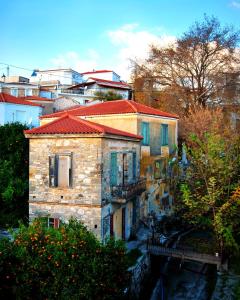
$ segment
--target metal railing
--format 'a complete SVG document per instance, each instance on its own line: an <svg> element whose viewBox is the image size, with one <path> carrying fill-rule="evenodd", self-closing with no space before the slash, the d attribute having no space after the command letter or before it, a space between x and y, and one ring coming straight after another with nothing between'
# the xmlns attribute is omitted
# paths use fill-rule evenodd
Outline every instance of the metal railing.
<svg viewBox="0 0 240 300"><path fill-rule="evenodd" d="M123 199L127 201L128 200L140 194L146 190L146 180L145 178L141 178L135 182L131 183L127 183L123 185L121 185L113 186L111 189L111 193L113 198L116 199Z"/></svg>

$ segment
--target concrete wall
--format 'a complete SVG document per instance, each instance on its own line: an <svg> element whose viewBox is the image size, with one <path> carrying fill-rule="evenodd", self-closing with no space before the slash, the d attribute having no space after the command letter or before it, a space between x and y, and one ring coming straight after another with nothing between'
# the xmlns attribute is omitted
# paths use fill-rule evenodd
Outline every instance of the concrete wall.
<svg viewBox="0 0 240 300"><path fill-rule="evenodd" d="M17 121L23 123L21 124L26 124L35 127L39 126L40 122L39 121L39 117L42 113L42 108L38 106L32 106L9 103L0 103L0 107L2 112L4 109L4 118L3 116L3 112L0 116L0 124L2 125L8 123L16 122Z"/></svg>
<svg viewBox="0 0 240 300"><path fill-rule="evenodd" d="M15 84L17 85L11 84L6 84L8 83L2 85L1 92L6 93L11 95L11 89L17 89L17 97L25 97L26 95L26 90L31 90L31 92L30 93L35 96L38 96L39 94L39 90L37 86L26 85L22 84Z"/></svg>
<svg viewBox="0 0 240 300"><path fill-rule="evenodd" d="M168 124L168 130L169 134L168 137L169 149L170 153L174 151L175 149L176 144L177 140L176 135L177 120L173 120L165 118L158 117L154 117L141 115L142 116L138 116L138 134L141 134L141 122L148 122L150 125L150 154L153 155L160 155L161 153L161 124Z"/></svg>
<svg viewBox="0 0 240 300"><path fill-rule="evenodd" d="M31 77L30 81L35 83L48 82L52 81L57 80L62 84L68 85L72 85L77 84L82 82L82 78L81 74L73 70L69 69L70 70L65 69L61 69L57 70L56 68L56 70L36 71L37 75L38 76Z"/></svg>
<svg viewBox="0 0 240 300"><path fill-rule="evenodd" d="M60 97L56 99L55 98L54 105L54 110L57 111L68 109L72 107L80 104L80 103L73 99L72 100L70 96L69 98L67 97Z"/></svg>

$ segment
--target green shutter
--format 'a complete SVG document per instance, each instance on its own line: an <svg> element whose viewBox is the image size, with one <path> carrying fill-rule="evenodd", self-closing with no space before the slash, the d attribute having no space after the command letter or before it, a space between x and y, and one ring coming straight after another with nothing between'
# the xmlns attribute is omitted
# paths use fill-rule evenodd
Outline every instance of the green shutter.
<svg viewBox="0 0 240 300"><path fill-rule="evenodd" d="M132 165L133 171L132 169L133 174L132 172L133 176L133 179L135 182L136 178L136 154L134 151L132 154Z"/></svg>
<svg viewBox="0 0 240 300"><path fill-rule="evenodd" d="M117 153L111 153L110 168L110 182L111 186L117 185Z"/></svg>
<svg viewBox="0 0 240 300"><path fill-rule="evenodd" d="M168 145L168 125L166 124L162 124L161 127L161 146L165 146Z"/></svg>
<svg viewBox="0 0 240 300"><path fill-rule="evenodd" d="M142 144L145 145L149 145L150 141L150 134L149 123L145 122L142 122L141 125L141 134L143 137Z"/></svg>

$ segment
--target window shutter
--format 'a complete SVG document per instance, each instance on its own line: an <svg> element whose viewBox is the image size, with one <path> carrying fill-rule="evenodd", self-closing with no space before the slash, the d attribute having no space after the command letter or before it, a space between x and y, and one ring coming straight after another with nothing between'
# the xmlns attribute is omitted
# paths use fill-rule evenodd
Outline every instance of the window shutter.
<svg viewBox="0 0 240 300"><path fill-rule="evenodd" d="M110 236L113 237L114 235L114 230L113 225L114 227L113 220L113 214L110 214Z"/></svg>
<svg viewBox="0 0 240 300"><path fill-rule="evenodd" d="M55 160L54 167L54 186L57 187L58 185L58 169L59 159L58 155L55 155L55 159L54 162Z"/></svg>
<svg viewBox="0 0 240 300"><path fill-rule="evenodd" d="M56 187L58 184L58 173L57 168L58 170L58 159L57 155L52 155L50 156L49 157L49 186L52 187Z"/></svg>
<svg viewBox="0 0 240 300"><path fill-rule="evenodd" d="M143 137L142 144L145 145L149 145L150 140L150 136L149 123L145 122L142 122L141 125L141 134Z"/></svg>
<svg viewBox="0 0 240 300"><path fill-rule="evenodd" d="M72 152L71 155L69 157L69 186L72 187Z"/></svg>
<svg viewBox="0 0 240 300"><path fill-rule="evenodd" d="M54 228L59 228L59 219L58 218L54 218Z"/></svg>
<svg viewBox="0 0 240 300"><path fill-rule="evenodd" d="M134 151L132 154L132 171L133 179L135 182L136 178L136 154Z"/></svg>
<svg viewBox="0 0 240 300"><path fill-rule="evenodd" d="M168 125L166 124L162 124L161 127L161 146L165 146L168 145Z"/></svg>
<svg viewBox="0 0 240 300"><path fill-rule="evenodd" d="M112 186L117 185L117 153L111 153L110 170L110 183Z"/></svg>

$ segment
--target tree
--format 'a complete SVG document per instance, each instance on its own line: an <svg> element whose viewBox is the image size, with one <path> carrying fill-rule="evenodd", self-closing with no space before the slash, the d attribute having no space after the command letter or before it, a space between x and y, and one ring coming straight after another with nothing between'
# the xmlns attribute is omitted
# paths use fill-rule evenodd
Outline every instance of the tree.
<svg viewBox="0 0 240 300"><path fill-rule="evenodd" d="M99 100L108 101L117 100L121 100L123 98L121 94L116 93L112 91L110 91L104 92L100 91L95 93L95 97L99 98L97 99Z"/></svg>
<svg viewBox="0 0 240 300"><path fill-rule="evenodd" d="M125 248L123 242L111 240L105 245L99 242L96 238L93 233L89 232L82 224L73 219L69 221L69 224L62 224L59 229L47 228L42 220L37 219L29 227L21 226L18 233L16 234L13 242L6 240L0 240L0 293L1 299L102 299L119 299L123 296L124 290L128 285L129 275L127 271L128 267L128 261Z"/></svg>
<svg viewBox="0 0 240 300"><path fill-rule="evenodd" d="M188 29L181 37L176 40L175 44L162 48L155 46L151 46L149 58L144 64L135 63L134 69L135 79L142 78L143 82L142 87L147 89L150 95L159 89L163 95L166 90L166 95L169 101L177 101L176 107L181 107L188 111L190 107L199 106L205 106L210 103L215 104L221 102L224 88L226 74L234 72L236 64L239 60L236 49L239 41L240 33L229 26L221 27L220 22L214 17L208 17L205 15L203 22L197 22Z"/></svg>
<svg viewBox="0 0 240 300"><path fill-rule="evenodd" d="M194 135L200 140L204 140L206 133L217 134L225 138L231 139L232 135L235 134L234 130L231 128L229 120L225 115L221 108L198 107L198 109L190 109L187 115L183 117L179 120L179 135L181 140L189 146L194 146L194 139L192 139L192 135Z"/></svg>
<svg viewBox="0 0 240 300"><path fill-rule="evenodd" d="M236 218L230 217L226 218L226 208L231 206L235 198L231 195L239 185L240 150L239 137L233 137L232 140L225 140L220 134L206 133L201 140L192 134L192 146L188 150L188 156L190 163L185 176L181 185L182 201L180 205L183 217L196 226L208 228L214 231L219 244L219 248L222 252L222 248L233 248L238 250L238 246L236 242L236 237L234 237L234 228L236 228ZM240 211L240 205L239 200L235 201L234 211ZM239 188L235 193L239 194Z"/></svg>
<svg viewBox="0 0 240 300"><path fill-rule="evenodd" d="M23 134L23 130L28 129L26 126L19 123L13 123L0 126L0 204L0 226L17 226L19 219L26 222L28 218L28 176L29 178L28 169L28 156L29 150L28 141Z"/></svg>

